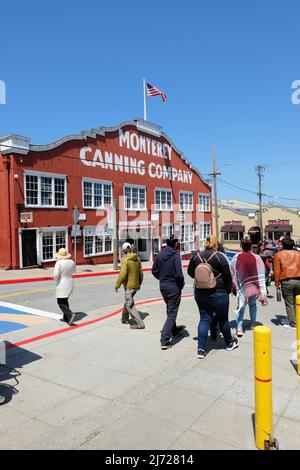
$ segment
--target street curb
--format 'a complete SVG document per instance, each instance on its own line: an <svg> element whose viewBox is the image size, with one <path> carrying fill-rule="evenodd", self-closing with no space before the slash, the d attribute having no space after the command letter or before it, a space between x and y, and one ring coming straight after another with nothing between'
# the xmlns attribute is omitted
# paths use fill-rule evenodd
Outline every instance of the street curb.
<svg viewBox="0 0 300 470"><path fill-rule="evenodd" d="M0 285L9 285L14 284L29 283L33 282L54 281L53 277L47 277L25 278L18 279L0 280ZM118 275L119 271L106 271L102 272L98 272L88 273L76 274L72 277L75 279L80 278L99 277L101 276ZM147 272L151 271L152 268L145 268L144 267L143 272ZM189 265L183 265L184 269L185 268Z"/></svg>

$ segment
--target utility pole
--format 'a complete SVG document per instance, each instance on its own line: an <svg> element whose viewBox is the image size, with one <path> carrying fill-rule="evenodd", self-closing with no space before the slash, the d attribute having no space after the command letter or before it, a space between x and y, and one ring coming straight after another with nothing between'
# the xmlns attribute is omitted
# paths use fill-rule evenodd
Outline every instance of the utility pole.
<svg viewBox="0 0 300 470"><path fill-rule="evenodd" d="M117 270L118 268L118 253L117 234L117 213L116 198L113 198L113 270Z"/></svg>
<svg viewBox="0 0 300 470"><path fill-rule="evenodd" d="M219 233L218 214L218 208L217 189L217 175L219 175L222 173L217 173L216 168L216 157L215 144L213 144L212 152L213 162L213 173L210 175L213 176L214 194L214 207L215 227L215 235L219 240Z"/></svg>
<svg viewBox="0 0 300 470"><path fill-rule="evenodd" d="M265 170L265 167L262 165L257 165L255 168L257 174L259 179L258 183L258 187L259 207L259 225L261 232L261 239L263 236L263 229L262 210L262 195L263 197L262 188L262 182L263 174Z"/></svg>

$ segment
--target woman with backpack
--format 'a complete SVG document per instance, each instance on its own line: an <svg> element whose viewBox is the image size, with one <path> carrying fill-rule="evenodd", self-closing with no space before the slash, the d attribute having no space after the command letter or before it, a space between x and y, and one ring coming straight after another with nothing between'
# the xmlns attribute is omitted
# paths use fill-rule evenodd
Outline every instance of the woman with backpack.
<svg viewBox="0 0 300 470"><path fill-rule="evenodd" d="M231 291L232 283L232 277L228 261L225 255L218 251L218 240L214 235L206 239L205 250L201 252L196 252L191 258L188 269L188 274L195 280L194 291L195 300L198 306L200 315L200 321L198 327L198 359L205 358L208 333L211 324L214 312L226 344L226 348L229 352L238 347L238 340L232 337L230 326L228 321L229 301L229 295Z"/></svg>

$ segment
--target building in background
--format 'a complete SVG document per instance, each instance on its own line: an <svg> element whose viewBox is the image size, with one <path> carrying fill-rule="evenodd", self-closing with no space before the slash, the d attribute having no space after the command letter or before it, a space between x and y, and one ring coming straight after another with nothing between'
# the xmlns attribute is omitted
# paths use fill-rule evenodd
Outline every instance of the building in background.
<svg viewBox="0 0 300 470"><path fill-rule="evenodd" d="M116 200L117 237L119 246L126 240L132 240L142 260L152 260L167 238L173 235L180 239L184 257L188 257L192 250L204 245L204 240L211 232L211 191L210 186L158 126L142 120L136 119L111 128L103 127L65 137L48 145L31 145L28 137L13 135L0 138L0 268L9 269L51 265L55 260L55 253L64 246L74 255L75 233L76 237L76 261L80 264L109 263L113 261L113 200ZM74 208L79 220L75 227L74 221Z"/></svg>
<svg viewBox="0 0 300 470"><path fill-rule="evenodd" d="M218 206L218 210L220 233L220 238L226 248L235 249L240 247L240 242L244 237L248 237L257 242L265 237L269 242L276 242L282 236L292 236L297 242L300 238L300 209L294 208L285 208L281 206L267 205L263 205L263 230L260 234L258 223L259 205L237 200L230 200L228 201L219 201Z"/></svg>

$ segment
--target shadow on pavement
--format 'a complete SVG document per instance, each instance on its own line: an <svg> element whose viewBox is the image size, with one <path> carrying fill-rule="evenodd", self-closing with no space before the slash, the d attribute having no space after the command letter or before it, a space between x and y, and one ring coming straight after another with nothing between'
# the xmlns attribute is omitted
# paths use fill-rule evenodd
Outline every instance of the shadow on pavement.
<svg viewBox="0 0 300 470"><path fill-rule="evenodd" d="M75 317L74 321L79 321L83 319L88 316L85 312L73 312L75 313Z"/></svg>
<svg viewBox="0 0 300 470"><path fill-rule="evenodd" d="M5 345L6 357L1 358L0 369L0 406L4 406L12 400L13 396L20 392L16 387L19 385L19 378L22 374L16 369L43 358L43 357L19 347L12 347L12 343L5 341L4 343ZM14 383L5 383L11 381Z"/></svg>
<svg viewBox="0 0 300 470"><path fill-rule="evenodd" d="M149 317L149 313L145 312L138 311L139 314L142 320L144 320L148 315Z"/></svg>
<svg viewBox="0 0 300 470"><path fill-rule="evenodd" d="M298 372L297 365L297 361L295 360L290 360L290 362L293 368L296 372L297 374Z"/></svg>
<svg viewBox="0 0 300 470"><path fill-rule="evenodd" d="M277 326L280 326L282 322L283 321L287 322L287 317L284 315L275 315L276 318L273 318L272 317L271 322Z"/></svg>

